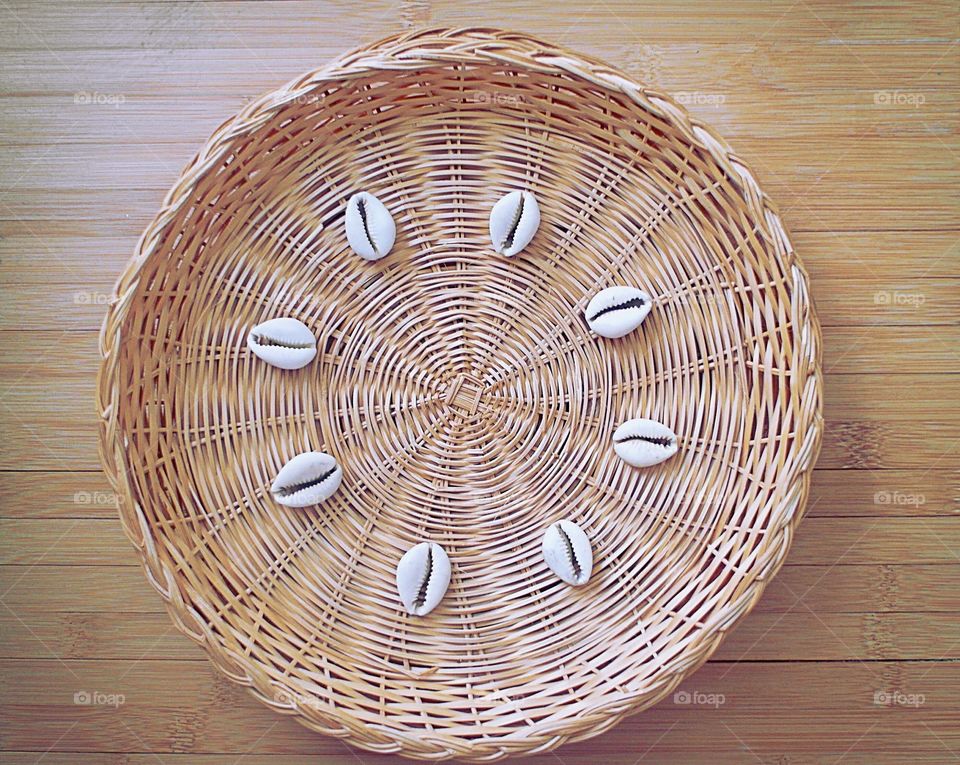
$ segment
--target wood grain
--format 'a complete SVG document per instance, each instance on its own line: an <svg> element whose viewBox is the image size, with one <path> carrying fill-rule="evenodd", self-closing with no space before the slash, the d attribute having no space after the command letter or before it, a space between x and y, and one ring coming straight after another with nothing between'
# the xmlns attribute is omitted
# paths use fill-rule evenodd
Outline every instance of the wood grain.
<svg viewBox="0 0 960 765"><path fill-rule="evenodd" d="M627 749L639 757L644 743L658 740L658 752L682 759L683 753L699 753L698 762L718 748L736 750L747 736L750 747L808 757L836 751L836 738L853 728L872 731L861 751L882 751L906 758L920 742L930 749L939 737L950 749L960 745L960 733L955 724L955 690L960 678L960 664L953 662L878 662L791 662L771 664L711 662L677 689L700 703L684 703L684 695L675 696L651 710L623 721L616 735L603 737L599 742L574 745L560 754L564 761L587 751L600 758L605 751ZM68 731L69 751L131 751L165 753L234 753L236 757L255 748L259 753L328 755L343 753L342 743L315 735L289 719L266 713L241 689L217 674L208 662L146 659L140 661L11 659L0 669L0 700L7 716L2 729L5 745L14 750L43 752L56 737ZM924 698L920 707L895 707L875 703L876 695L893 691ZM74 693L85 692L124 697L119 706L74 704ZM923 739L915 732L917 714L924 714ZM360 762L377 759L360 752ZM52 749L65 750L63 739Z"/></svg>
<svg viewBox="0 0 960 765"><path fill-rule="evenodd" d="M352 751L265 709L214 672L196 645L175 631L121 532L97 456L93 400L97 334L111 286L173 179L210 132L249 100L353 46L421 24L507 24L611 61L653 87L686 97L688 109L727 137L776 200L808 271L824 327L827 430L807 512L786 565L749 617L680 691L725 697L723 705L665 702L599 738L558 751L563 763L790 762L946 762L960 759L957 707L960 688L960 426L958 411L960 360L960 8L952 0L858 4L813 0L754 3L607 0L596 4L512 0L497 4L420 0L353 3L141 2L0 2L0 374L0 761L12 763L227 763L386 762L393 759ZM125 694L122 707L74 705L75 692ZM875 694L899 692L922 705L875 704ZM548 754L527 762L557 762Z"/></svg>

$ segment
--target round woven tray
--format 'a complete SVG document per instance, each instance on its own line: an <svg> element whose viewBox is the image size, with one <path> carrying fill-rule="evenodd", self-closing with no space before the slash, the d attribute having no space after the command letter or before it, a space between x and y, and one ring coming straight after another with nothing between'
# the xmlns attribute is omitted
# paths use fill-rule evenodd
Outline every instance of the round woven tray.
<svg viewBox="0 0 960 765"><path fill-rule="evenodd" d="M664 697L714 651L727 630L748 612L784 559L802 511L822 428L819 335L804 274L775 211L748 170L716 136L665 96L645 89L614 68L523 35L484 29L431 30L393 37L349 55L251 104L216 132L172 189L122 277L104 325L99 393L103 462L119 496L120 518L178 627L202 643L219 670L311 728L368 749L427 759L491 760L590 737ZM403 552L424 538L443 544L454 566L449 592L429 617L406 616L395 590L394 569ZM341 490L322 506L293 511L271 501L268 485L286 460L306 449L332 452L345 471ZM289 314L308 324L319 338L317 359L298 372L270 368L246 350L246 332L260 321ZM346 201L359 189L377 194L397 219L397 245L386 259L370 264L349 251L342 228ZM654 296L655 308L639 330L618 341L593 336L581 313L595 291L616 284L637 285ZM546 526L563 517L579 522L593 542L596 569L588 586L570 589L544 566L539 545ZM530 189L540 202L542 226L527 250L511 260L492 253L487 225L492 203L512 189ZM619 422L637 416L662 420L679 435L680 453L654 469L633 469L615 457L610 438Z"/></svg>

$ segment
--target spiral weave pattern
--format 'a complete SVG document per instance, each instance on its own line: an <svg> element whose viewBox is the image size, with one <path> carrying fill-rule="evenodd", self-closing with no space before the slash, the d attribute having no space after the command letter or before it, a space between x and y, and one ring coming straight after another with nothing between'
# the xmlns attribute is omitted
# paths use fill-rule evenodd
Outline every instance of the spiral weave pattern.
<svg viewBox="0 0 960 765"><path fill-rule="evenodd" d="M493 760L589 737L661 699L712 653L727 630L750 609L783 561L802 510L821 435L820 335L801 268L776 213L748 170L720 140L671 101L601 63L522 35L486 29L429 30L388 38L265 96L218 129L172 189L120 281L102 332L99 395L102 459L120 498L120 518L177 625L201 643L219 668L264 701L316 730L371 750L427 759ZM448 596L428 618L405 615L396 592L393 570L404 551L425 538L445 546L454 568ZM307 449L331 452L344 469L343 486L327 504L301 510L280 507L269 498L269 483L286 460ZM244 347L251 326L278 315L299 318L316 333L319 353L308 367L292 373L267 366ZM360 189L376 194L396 217L398 242L389 257L371 264L350 252L342 229L347 198ZM582 313L593 293L616 284L636 285L654 296L655 308L639 330L617 341L596 337ZM540 203L542 226L527 250L510 260L492 253L486 224L494 201L513 189L531 189ZM580 524L593 542L595 574L584 588L564 586L541 562L540 541L546 526L564 517ZM679 455L649 470L630 469L612 451L611 436L618 423L636 416L663 421L679 435Z"/></svg>

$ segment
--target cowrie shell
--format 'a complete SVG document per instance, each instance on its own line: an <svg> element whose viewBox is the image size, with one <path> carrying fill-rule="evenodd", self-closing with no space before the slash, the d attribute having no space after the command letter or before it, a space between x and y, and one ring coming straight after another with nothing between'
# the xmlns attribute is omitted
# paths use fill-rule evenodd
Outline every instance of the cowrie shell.
<svg viewBox="0 0 960 765"><path fill-rule="evenodd" d="M387 255L394 245L396 232L395 222L387 209L377 197L366 192L353 194L348 202L345 218L345 226L348 243L355 252L366 260L375 261Z"/></svg>
<svg viewBox="0 0 960 765"><path fill-rule="evenodd" d="M590 578L593 562L591 545L585 533L577 524L567 520L562 520L550 526L545 533L542 542L542 551L545 562L558 577L568 584L576 586L585 584Z"/></svg>
<svg viewBox="0 0 960 765"><path fill-rule="evenodd" d="M533 194L528 191L513 191L502 197L494 206L491 212L489 225L492 242L497 253L510 257L522 251L532 240L540 224L540 213L538 204Z"/></svg>
<svg viewBox="0 0 960 765"><path fill-rule="evenodd" d="M257 357L274 366L289 370L299 369L310 363L316 355L316 340L312 332L305 324L294 318L276 318L257 325L248 333L247 346Z"/></svg>
<svg viewBox="0 0 960 765"><path fill-rule="evenodd" d="M602 290L591 299L585 310L585 318L591 329L598 335L613 339L622 337L637 328L651 311L652 301L649 295L638 288L623 286L616 286Z"/></svg>
<svg viewBox="0 0 960 765"><path fill-rule="evenodd" d="M412 615L423 616L428 614L439 604L449 585L451 570L449 558L441 546L431 542L423 542L414 546L403 555L396 569L396 582L400 598L407 612Z"/></svg>
<svg viewBox="0 0 960 765"><path fill-rule="evenodd" d="M285 464L276 477L271 487L271 493L276 502L287 507L304 507L317 504L329 498L340 486L342 479L342 471L333 457L323 452L307 452L297 455Z"/></svg>
<svg viewBox="0 0 960 765"><path fill-rule="evenodd" d="M617 428L613 436L614 448L618 456L630 465L637 467L645 467L655 465L668 459L678 451L677 437L669 427L653 420L639 418L626 421Z"/></svg>

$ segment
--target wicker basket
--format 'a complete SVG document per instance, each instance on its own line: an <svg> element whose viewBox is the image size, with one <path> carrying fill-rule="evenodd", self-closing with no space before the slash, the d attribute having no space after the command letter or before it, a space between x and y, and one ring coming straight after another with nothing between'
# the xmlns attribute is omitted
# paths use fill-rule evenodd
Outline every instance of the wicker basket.
<svg viewBox="0 0 960 765"><path fill-rule="evenodd" d="M751 608L782 563L801 514L821 432L820 339L803 272L775 211L748 170L715 135L665 96L643 88L613 68L529 37L486 29L429 30L394 37L362 49L261 99L217 130L172 189L120 281L102 333L99 397L103 462L120 498L121 520L178 627L203 645L218 668L275 709L295 714L304 725L367 749L426 759L494 760L593 736L661 699L711 655L726 632ZM425 619L404 615L392 579L401 552L423 538L444 544L454 565L451 587L440 607ZM266 488L284 461L308 448L331 451L345 468L342 490L321 507L293 511L272 503ZM289 373L268 367L245 350L251 325L281 315L297 316L318 334L320 354L306 369ZM379 195L397 219L397 246L385 260L370 264L349 252L342 229L346 199L361 188ZM638 285L656 297L654 310L637 333L613 342L590 334L581 314L594 292L617 283ZM543 566L539 546L544 527L563 516L577 520L594 542L595 573L587 587L569 589ZM527 252L508 260L490 251L488 212L499 195L519 187L536 192L544 222ZM610 447L615 425L635 415L661 419L680 435L679 455L642 472L624 465Z"/></svg>

